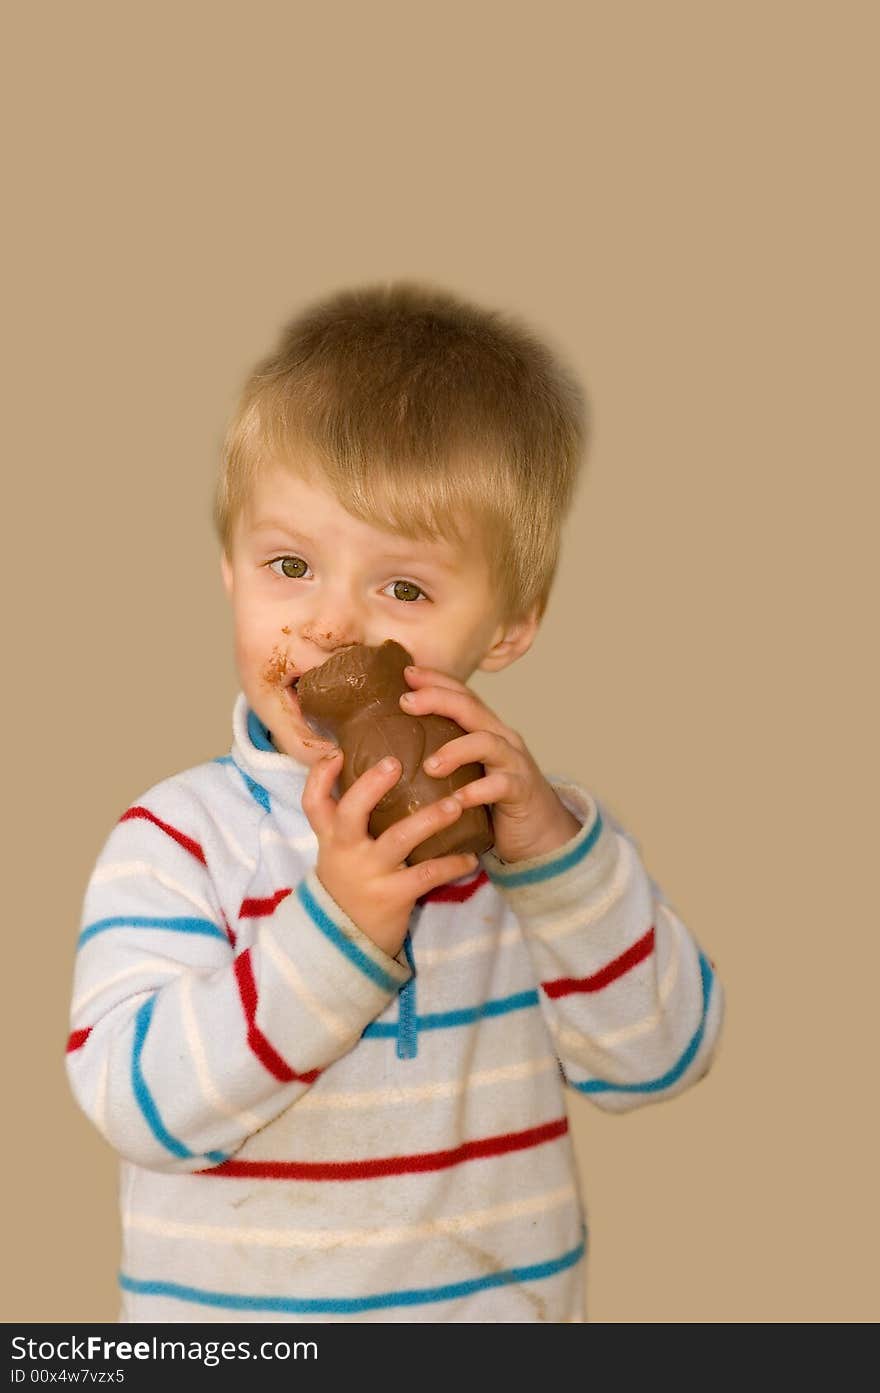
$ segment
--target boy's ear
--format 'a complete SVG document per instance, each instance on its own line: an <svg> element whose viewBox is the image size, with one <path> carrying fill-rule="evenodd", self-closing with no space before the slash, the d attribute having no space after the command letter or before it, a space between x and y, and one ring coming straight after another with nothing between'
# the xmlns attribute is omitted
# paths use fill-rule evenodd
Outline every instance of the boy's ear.
<svg viewBox="0 0 880 1393"><path fill-rule="evenodd" d="M228 596L232 595L233 580L232 569L229 561L224 551L221 555L221 573L224 587Z"/></svg>
<svg viewBox="0 0 880 1393"><path fill-rule="evenodd" d="M499 626L487 652L478 666L481 671L500 671L527 652L535 638L540 622L542 614L540 606L536 604L528 614L514 621Z"/></svg>

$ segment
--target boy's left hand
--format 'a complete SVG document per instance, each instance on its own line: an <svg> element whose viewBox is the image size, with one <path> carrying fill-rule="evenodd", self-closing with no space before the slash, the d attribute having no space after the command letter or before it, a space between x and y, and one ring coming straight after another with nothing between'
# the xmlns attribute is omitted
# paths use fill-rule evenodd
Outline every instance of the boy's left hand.
<svg viewBox="0 0 880 1393"><path fill-rule="evenodd" d="M423 765L430 775L443 776L470 762L482 763L486 770L485 776L462 787L454 795L465 808L490 803L495 839L493 852L506 863L536 857L556 849L576 835L582 825L565 807L533 759L520 734L506 727L475 693L462 682L438 670L417 666L405 668L405 676L413 690L400 696L401 709L412 715L439 714L455 721L468 733L447 742Z"/></svg>

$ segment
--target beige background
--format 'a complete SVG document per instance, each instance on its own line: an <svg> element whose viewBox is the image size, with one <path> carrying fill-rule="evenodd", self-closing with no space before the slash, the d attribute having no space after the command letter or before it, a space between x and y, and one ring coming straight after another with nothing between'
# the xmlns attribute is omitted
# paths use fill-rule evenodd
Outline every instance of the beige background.
<svg viewBox="0 0 880 1393"><path fill-rule="evenodd" d="M846 0L650 0L520 3L86 3L8 9L3 83L6 141L4 257L6 948L3 1320L115 1320L118 1228L115 1157L75 1106L62 1065L81 895L98 850L123 809L157 780L228 750L236 678L208 508L222 429L242 377L306 298L358 281L418 275L526 317L571 359L593 403L594 440L548 615L533 652L508 672L473 685L530 743L543 768L582 778L636 836L649 870L718 966L728 994L727 1030L712 1073L680 1099L614 1118L576 1097L570 1107L592 1234L588 1309L594 1322L833 1322L877 1320L877 781L876 716L877 322L877 5Z"/></svg>

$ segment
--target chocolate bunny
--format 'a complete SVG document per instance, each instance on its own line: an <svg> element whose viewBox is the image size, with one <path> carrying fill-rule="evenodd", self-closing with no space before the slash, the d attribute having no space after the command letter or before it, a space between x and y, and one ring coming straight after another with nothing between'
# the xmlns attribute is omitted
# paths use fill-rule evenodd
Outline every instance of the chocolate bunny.
<svg viewBox="0 0 880 1393"><path fill-rule="evenodd" d="M369 832L375 837L420 807L438 800L485 774L482 764L470 763L439 777L430 776L422 767L423 760L448 741L465 733L456 722L437 714L407 715L399 705L399 696L410 689L403 668L413 662L410 654L395 640L387 640L377 647L361 644L348 645L298 679L297 694L301 712L308 721L337 740L345 755L339 781L341 793L385 755L394 754L403 766L398 782L379 800L369 819ZM492 822L486 805L465 809L454 823L428 838L413 849L406 859L408 864L467 850L480 854L493 845Z"/></svg>

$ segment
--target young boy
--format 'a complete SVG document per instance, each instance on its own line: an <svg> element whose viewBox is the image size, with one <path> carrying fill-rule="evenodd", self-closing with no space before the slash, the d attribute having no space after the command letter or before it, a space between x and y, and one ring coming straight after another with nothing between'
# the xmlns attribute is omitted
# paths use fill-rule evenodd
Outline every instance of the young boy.
<svg viewBox="0 0 880 1393"><path fill-rule="evenodd" d="M722 992L710 964L644 869L633 842L579 783L543 776L522 738L466 686L473 671L500 671L528 651L546 607L587 429L584 399L570 372L526 326L431 287L407 282L343 291L305 309L249 379L228 430L215 510L240 679L230 754L162 781L131 805L108 836L87 889L76 963L67 1068L76 1100L121 1158L122 1321L582 1321L586 1238L563 1086L616 1113L678 1094L707 1072L722 1022ZM304 722L294 682L346 643L379 644L391 637L413 655L404 710L452 717L466 732L441 749L433 774L478 761L486 775L371 838L367 818L401 771L385 759L335 798L343 756ZM494 850L405 864L413 847L478 803L492 807Z"/></svg>

